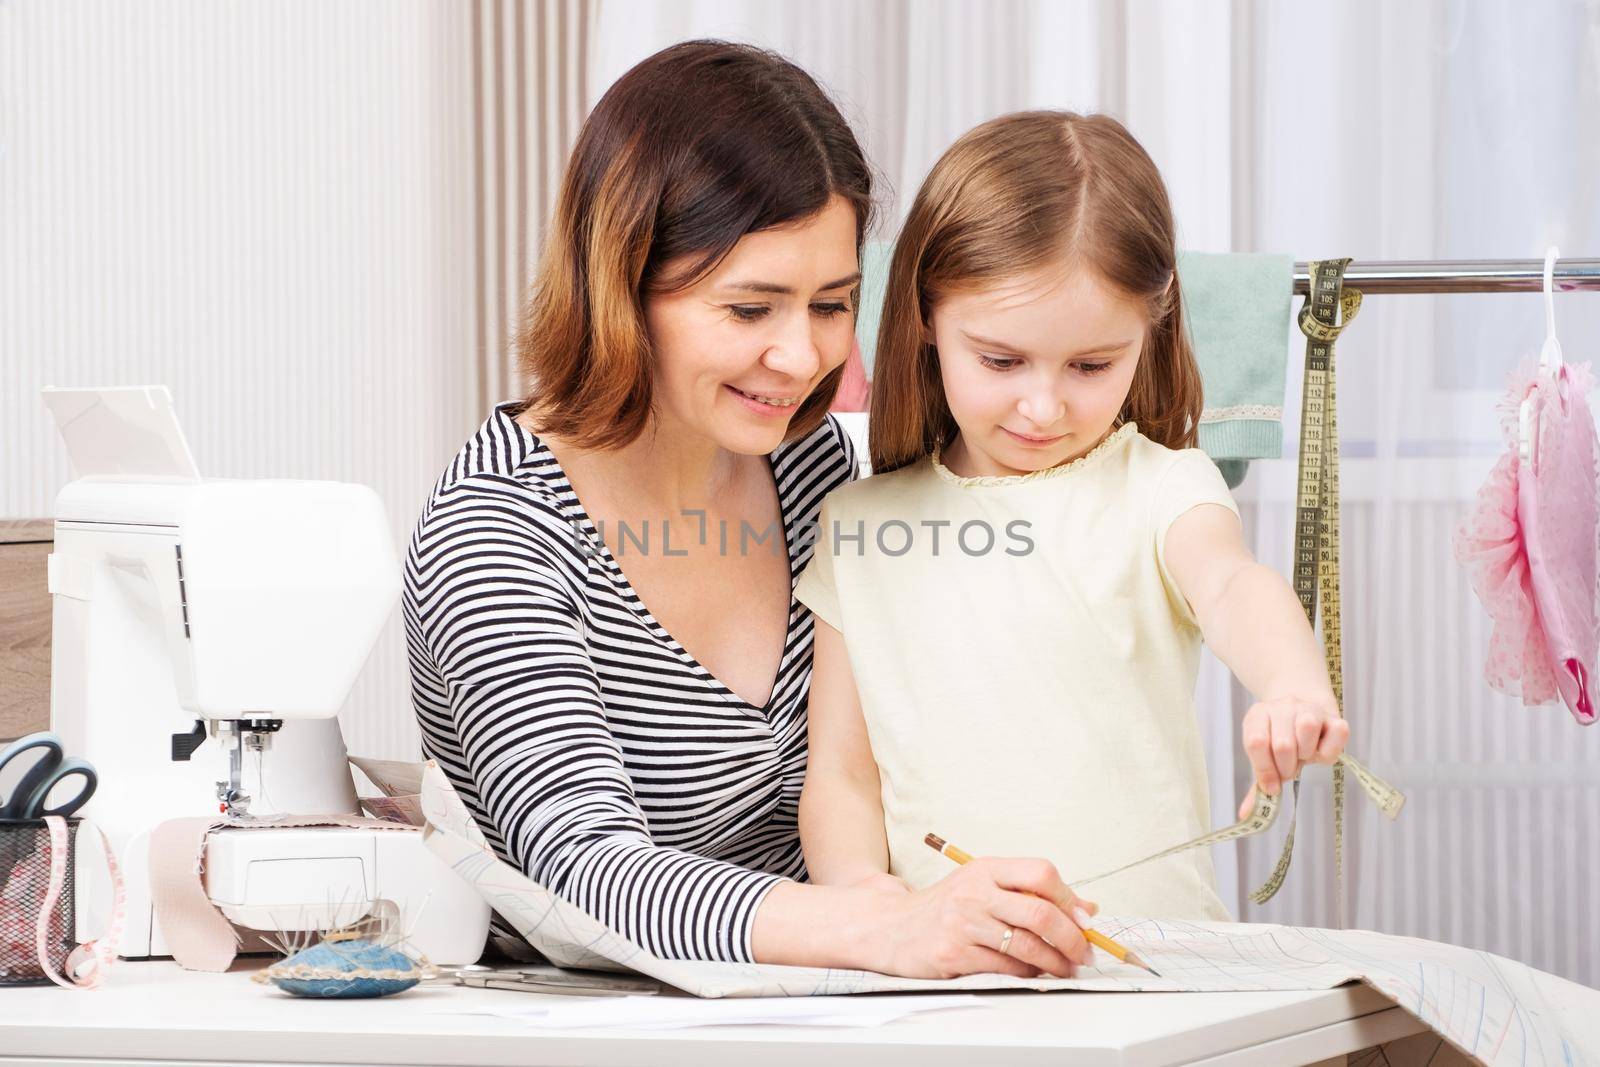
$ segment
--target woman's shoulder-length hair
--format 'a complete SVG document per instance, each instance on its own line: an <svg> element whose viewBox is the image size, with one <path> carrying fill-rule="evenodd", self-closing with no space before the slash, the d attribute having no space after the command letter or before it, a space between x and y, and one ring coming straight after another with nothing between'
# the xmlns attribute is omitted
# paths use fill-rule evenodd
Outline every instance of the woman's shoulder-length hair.
<svg viewBox="0 0 1600 1067"><path fill-rule="evenodd" d="M531 391L525 406L538 432L556 435L584 448L609 449L629 444L646 428L651 408L652 365L642 303L649 292L682 289L705 277L745 234L813 217L837 194L856 210L858 251L871 217L871 171L846 119L810 75L779 55L750 46L710 40L679 43L643 60L612 85L584 123L567 167L538 270L516 334L518 362ZM791 419L789 437L798 439L820 425L838 387L842 367L824 378Z"/></svg>

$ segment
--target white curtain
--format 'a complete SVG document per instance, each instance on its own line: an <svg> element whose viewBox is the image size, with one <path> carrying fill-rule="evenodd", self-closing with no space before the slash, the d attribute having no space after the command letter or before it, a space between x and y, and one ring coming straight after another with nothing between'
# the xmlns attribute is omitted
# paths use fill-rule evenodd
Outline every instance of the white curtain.
<svg viewBox="0 0 1600 1067"><path fill-rule="evenodd" d="M1341 432L1344 439L1346 702L1357 748L1408 794L1408 807L1393 825L1353 794L1348 825L1350 924L1465 944L1507 955L1593 985L1600 977L1588 888L1600 874L1600 734L1578 727L1559 705L1525 710L1481 682L1488 623L1452 555L1450 537L1502 446L1494 406L1506 373L1544 339L1541 296L1371 296L1339 346ZM1367 259L1538 259L1552 242L1573 257L1600 252L1600 207L1592 186L1600 151L1595 115L1600 112L1600 6L1588 2L1521 6L1498 2L1352 6L1321 25L1308 10L1267 4L1256 11L1256 241L1307 258L1345 254ZM1326 775L1313 775L1303 793L1312 822L1290 889L1255 916L1324 925L1334 921ZM1266 464L1246 487L1259 554L1281 568L1289 566L1292 464ZM1588 360L1600 339L1600 299L1580 293L1559 298L1557 312L1569 359ZM1271 845L1253 843L1241 853L1254 878L1267 868ZM1290 418L1298 419L1298 373L1291 387Z"/></svg>
<svg viewBox="0 0 1600 1067"><path fill-rule="evenodd" d="M479 412L524 392L513 349L517 318L559 191L559 185L582 119L590 107L583 90L588 81L590 16L588 0L473 0L471 5L472 163L475 180L474 230L475 348L471 367Z"/></svg>
<svg viewBox="0 0 1600 1067"><path fill-rule="evenodd" d="M886 181L883 237L889 240L928 166L956 136L983 119L1028 106L1110 111L1124 121L1159 163L1173 197L1183 249L1365 259L1540 258L1548 242L1572 256L1600 256L1600 5L1592 0L1304 4L1275 0L1194 3L1131 2L728 2L595 0L589 103L634 62L676 40L710 35L755 42L790 55L836 96ZM1498 952L1594 985L1600 980L1588 889L1600 878L1600 731L1579 729L1559 707L1524 710L1481 683L1486 621L1451 555L1450 536L1500 446L1492 405L1506 370L1542 339L1542 313L1536 296L1372 296L1338 347L1343 455L1346 712L1353 725L1352 749L1409 794L1401 820L1390 825L1352 790L1346 828L1351 925L1455 942ZM1308 773L1296 864L1279 899L1258 909L1242 893L1269 871L1278 840L1218 851L1219 880L1240 919L1331 926L1335 921L1327 771ZM1212 660L1203 668L1197 698L1207 736L1216 823L1230 822L1247 780L1236 729L1247 699ZM1258 556L1287 574L1292 533L1294 463L1258 462L1238 494ZM1569 359L1586 360L1600 341L1600 298L1571 294L1557 308ZM1302 344L1291 348L1286 447L1294 449Z"/></svg>

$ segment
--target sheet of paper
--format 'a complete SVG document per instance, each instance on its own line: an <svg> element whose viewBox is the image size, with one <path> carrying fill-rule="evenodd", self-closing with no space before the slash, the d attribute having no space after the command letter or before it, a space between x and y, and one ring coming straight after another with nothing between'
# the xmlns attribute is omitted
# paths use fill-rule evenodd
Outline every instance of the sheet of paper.
<svg viewBox="0 0 1600 1067"><path fill-rule="evenodd" d="M426 764L402 761L381 760L359 757L349 757L349 762L358 768L386 797L413 797L420 793Z"/></svg>
<svg viewBox="0 0 1600 1067"><path fill-rule="evenodd" d="M365 813L375 818L421 827L425 825L425 819L421 806L420 796L402 796L359 797L358 800Z"/></svg>
<svg viewBox="0 0 1600 1067"><path fill-rule="evenodd" d="M837 1027L875 1027L917 1013L984 1006L976 996L936 996L865 998L761 998L708 1000L674 996L665 997L554 998L524 1007L487 1008L471 1012L439 1014L485 1014L547 1029L593 1028L654 1030L727 1025L771 1025Z"/></svg>
<svg viewBox="0 0 1600 1067"><path fill-rule="evenodd" d="M1370 983L1463 1051L1488 1064L1600 1065L1600 993L1498 956L1445 944L1362 931L1336 931L1263 924L1158 921L1104 917L1094 927L1138 953L1161 973L1161 979L1097 952L1097 966L1082 968L1075 979L1024 979L1000 975L974 975L946 981L907 979L862 971L659 959L496 858L442 771L430 763L423 775L422 792L427 846L470 882L539 951L558 966L633 969L701 998L779 997L882 992L924 992L1004 989L1122 991L1242 991L1328 989L1356 980Z"/></svg>

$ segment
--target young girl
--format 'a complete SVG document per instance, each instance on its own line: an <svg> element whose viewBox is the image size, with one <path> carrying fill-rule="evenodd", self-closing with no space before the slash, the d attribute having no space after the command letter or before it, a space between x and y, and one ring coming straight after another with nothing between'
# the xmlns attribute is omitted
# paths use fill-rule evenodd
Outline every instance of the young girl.
<svg viewBox="0 0 1600 1067"><path fill-rule="evenodd" d="M922 840L931 831L973 853L1045 857L1069 884L1203 833L1210 826L1206 772L1191 698L1202 637L1257 698L1241 729L1259 787L1273 794L1307 762L1331 763L1348 739L1316 641L1288 582L1250 557L1230 493L1210 459L1194 448L1202 388L1183 324L1171 208L1155 164L1111 117L1032 111L1003 117L970 131L941 158L921 188L893 254L876 363L869 439L874 476L834 491L823 504L817 549L795 592L818 619L809 717L810 757L799 814L804 854L814 882L924 888L954 869ZM1089 890L1104 914L1226 920L1208 854L1197 849L1094 884Z"/></svg>

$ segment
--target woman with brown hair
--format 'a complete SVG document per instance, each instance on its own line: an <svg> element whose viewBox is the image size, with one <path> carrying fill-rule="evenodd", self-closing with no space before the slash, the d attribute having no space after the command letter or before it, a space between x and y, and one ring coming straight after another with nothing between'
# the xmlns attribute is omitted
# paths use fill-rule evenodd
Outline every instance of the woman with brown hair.
<svg viewBox="0 0 1600 1067"><path fill-rule="evenodd" d="M819 501L854 475L854 449L827 410L852 342L860 244L870 218L871 172L846 122L811 77L778 56L745 46L705 40L669 47L626 73L595 107L576 144L518 341L531 396L497 408L447 468L418 522L407 558L404 604L416 707L426 754L439 762L500 857L650 951L666 957L863 967L902 974L943 975L990 969L1064 972L1087 948L1063 910L1074 898L1043 863L1015 860L962 872L927 894L806 884L796 818L807 753L806 713L812 658L812 615L793 598L793 581L809 560ZM974 938L997 899L1061 949L1027 961L983 954Z"/></svg>

